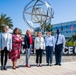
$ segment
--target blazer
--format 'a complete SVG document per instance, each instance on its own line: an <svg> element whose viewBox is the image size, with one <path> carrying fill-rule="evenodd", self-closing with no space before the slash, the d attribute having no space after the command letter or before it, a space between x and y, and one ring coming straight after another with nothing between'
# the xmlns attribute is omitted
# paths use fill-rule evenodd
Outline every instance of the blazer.
<svg viewBox="0 0 76 75"><path fill-rule="evenodd" d="M0 33L0 47L3 51L6 43L5 37L5 33ZM7 45L6 46L8 51L12 49L12 36L9 32L8 34L7 38L8 36L7 41Z"/></svg>
<svg viewBox="0 0 76 75"><path fill-rule="evenodd" d="M39 41L39 37L36 37L34 43L34 48L39 49L39 48L44 49L45 49L45 42L43 37L41 37L41 41Z"/></svg>
<svg viewBox="0 0 76 75"><path fill-rule="evenodd" d="M24 40L24 46L25 50L26 48L30 48L30 39L28 35L25 35ZM33 41L33 36L32 39ZM32 45L33 45L33 44L32 43Z"/></svg>

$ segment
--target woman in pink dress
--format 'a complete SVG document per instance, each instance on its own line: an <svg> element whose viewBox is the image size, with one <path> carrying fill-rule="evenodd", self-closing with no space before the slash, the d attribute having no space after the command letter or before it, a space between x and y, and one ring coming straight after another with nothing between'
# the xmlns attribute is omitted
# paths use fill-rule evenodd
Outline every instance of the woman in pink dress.
<svg viewBox="0 0 76 75"><path fill-rule="evenodd" d="M22 46L22 38L19 34L19 29L17 28L15 28L13 32L12 39L12 50L9 55L9 57L12 61L13 67L11 68L16 69L17 68L16 65L17 59L21 58L20 57L20 54Z"/></svg>

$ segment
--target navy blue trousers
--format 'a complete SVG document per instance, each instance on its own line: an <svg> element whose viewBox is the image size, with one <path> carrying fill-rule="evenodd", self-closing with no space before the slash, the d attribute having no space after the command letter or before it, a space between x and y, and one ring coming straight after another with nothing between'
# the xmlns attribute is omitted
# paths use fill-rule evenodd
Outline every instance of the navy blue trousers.
<svg viewBox="0 0 76 75"><path fill-rule="evenodd" d="M62 52L63 44L58 44L60 45L55 45L55 56L56 64L61 64L62 56Z"/></svg>
<svg viewBox="0 0 76 75"><path fill-rule="evenodd" d="M53 52L53 46L46 46L46 62L52 64L52 60Z"/></svg>

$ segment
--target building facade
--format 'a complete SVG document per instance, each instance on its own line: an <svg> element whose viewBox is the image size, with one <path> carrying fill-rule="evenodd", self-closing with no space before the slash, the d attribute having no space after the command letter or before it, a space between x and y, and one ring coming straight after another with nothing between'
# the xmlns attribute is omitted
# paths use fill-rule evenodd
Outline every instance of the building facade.
<svg viewBox="0 0 76 75"><path fill-rule="evenodd" d="M71 21L69 22L60 23L56 24L53 24L53 28L54 36L56 34L56 30L59 29L62 35L63 34L66 38L67 39L73 35L74 34L76 34L76 21ZM36 27L38 28L35 28L35 32L39 31L40 29L40 27Z"/></svg>
<svg viewBox="0 0 76 75"><path fill-rule="evenodd" d="M59 29L61 33L62 34L67 38L71 37L73 34L76 34L76 21L69 21L71 22L67 22L55 24L53 26L54 30L53 28L54 35L55 34L57 29Z"/></svg>

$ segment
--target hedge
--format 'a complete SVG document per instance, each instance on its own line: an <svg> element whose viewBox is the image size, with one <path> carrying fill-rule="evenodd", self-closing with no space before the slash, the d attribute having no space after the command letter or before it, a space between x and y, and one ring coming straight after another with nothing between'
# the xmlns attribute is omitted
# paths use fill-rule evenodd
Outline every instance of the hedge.
<svg viewBox="0 0 76 75"><path fill-rule="evenodd" d="M66 42L66 46L76 46L76 42L75 42L69 41L71 42Z"/></svg>

